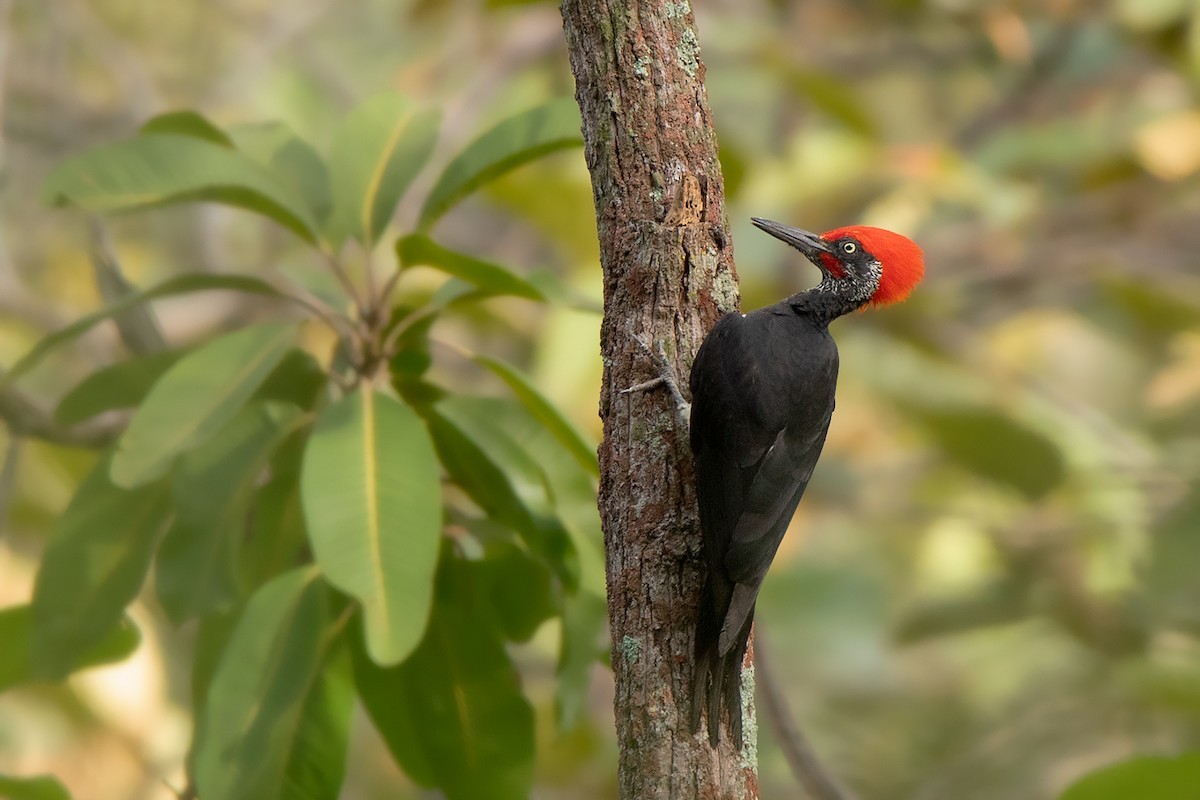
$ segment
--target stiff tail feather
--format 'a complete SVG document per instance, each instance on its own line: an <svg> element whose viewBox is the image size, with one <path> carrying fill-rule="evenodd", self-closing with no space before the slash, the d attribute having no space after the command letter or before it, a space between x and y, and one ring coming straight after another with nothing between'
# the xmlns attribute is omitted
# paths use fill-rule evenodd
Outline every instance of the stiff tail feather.
<svg viewBox="0 0 1200 800"><path fill-rule="evenodd" d="M753 606L749 610L735 640L729 641L728 632L722 637L722 622L726 615L717 616L710 578L706 583L702 596L696 632L692 689L691 727L693 733L699 732L701 716L707 711L709 742L714 748L719 744L722 702L728 714L730 734L736 747L741 750L743 743L741 684L742 663L753 620ZM720 645L722 638L732 645L722 656Z"/></svg>

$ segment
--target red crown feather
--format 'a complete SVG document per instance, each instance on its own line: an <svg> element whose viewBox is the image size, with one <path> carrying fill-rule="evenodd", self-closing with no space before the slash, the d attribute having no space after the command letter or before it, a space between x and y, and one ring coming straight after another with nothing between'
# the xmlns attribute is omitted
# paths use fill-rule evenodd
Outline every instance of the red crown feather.
<svg viewBox="0 0 1200 800"><path fill-rule="evenodd" d="M869 302L876 306L883 306L902 301L907 298L914 287L922 280L925 271L923 252L917 244L905 236L880 228L868 226L847 226L822 233L821 238L828 242L833 242L840 238L848 236L857 240L864 249L880 262L882 271L879 286Z"/></svg>

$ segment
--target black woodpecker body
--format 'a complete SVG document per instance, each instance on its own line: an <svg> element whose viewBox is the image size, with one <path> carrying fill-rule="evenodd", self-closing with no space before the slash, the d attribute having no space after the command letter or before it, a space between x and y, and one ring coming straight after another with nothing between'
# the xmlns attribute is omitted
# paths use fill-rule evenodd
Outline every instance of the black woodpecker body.
<svg viewBox="0 0 1200 800"><path fill-rule="evenodd" d="M741 667L752 624L757 594L820 456L834 409L839 356L828 328L831 321L854 310L903 300L925 273L920 247L905 237L877 228L850 226L818 235L755 217L754 225L796 248L823 272L820 285L748 314L731 313L721 318L705 339L694 360L691 375L690 442L694 454L703 549L707 570L696 629L691 728L698 732L702 710L707 708L709 742L718 744L722 704L728 710L730 730L737 746L742 746Z"/></svg>

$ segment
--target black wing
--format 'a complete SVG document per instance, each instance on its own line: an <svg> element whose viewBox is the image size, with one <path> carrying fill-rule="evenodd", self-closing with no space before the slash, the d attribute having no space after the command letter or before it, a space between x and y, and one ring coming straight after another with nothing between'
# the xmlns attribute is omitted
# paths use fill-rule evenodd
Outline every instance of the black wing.
<svg viewBox="0 0 1200 800"><path fill-rule="evenodd" d="M740 738L740 663L749 633L757 593L819 458L831 417L837 369L837 352L827 332L794 315L762 310L745 316L729 314L718 323L697 353L691 375L691 441L696 463L697 490L705 558L709 568L697 626L693 726L697 727L702 698L707 692L710 736L715 742L721 695L730 709L736 738Z"/></svg>

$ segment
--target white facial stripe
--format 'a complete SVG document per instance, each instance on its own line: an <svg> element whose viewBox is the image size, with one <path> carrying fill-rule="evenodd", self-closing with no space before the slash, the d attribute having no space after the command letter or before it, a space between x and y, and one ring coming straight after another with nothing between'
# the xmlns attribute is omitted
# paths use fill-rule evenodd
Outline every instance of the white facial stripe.
<svg viewBox="0 0 1200 800"><path fill-rule="evenodd" d="M871 261L867 267L867 274L863 275L844 269L845 277L835 278L827 274L824 275L820 286L821 290L843 296L855 303L865 303L872 297L879 288L882 272L882 264L877 261Z"/></svg>

